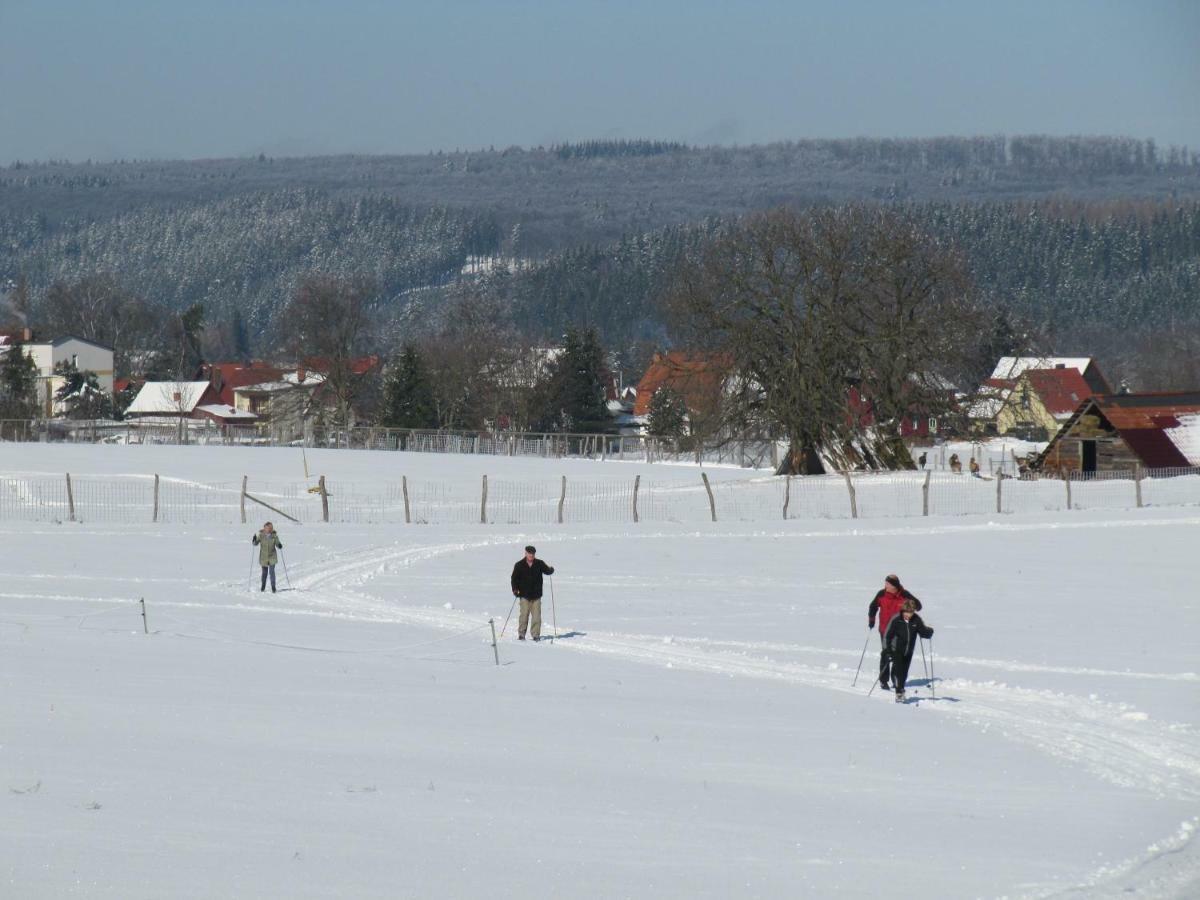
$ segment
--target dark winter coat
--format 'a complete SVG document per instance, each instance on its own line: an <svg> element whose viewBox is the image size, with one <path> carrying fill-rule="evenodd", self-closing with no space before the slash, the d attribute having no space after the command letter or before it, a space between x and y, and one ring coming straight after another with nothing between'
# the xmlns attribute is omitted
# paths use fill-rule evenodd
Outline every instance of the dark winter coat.
<svg viewBox="0 0 1200 900"><path fill-rule="evenodd" d="M901 606L905 600L912 600L917 611L922 610L922 605L919 599L904 588L900 588L897 592L890 594L884 589L879 590L869 606L868 613L869 627L874 627L878 616L880 634L883 635L892 619L899 613Z"/></svg>
<svg viewBox="0 0 1200 900"><path fill-rule="evenodd" d="M916 645L917 637L932 638L934 631L931 627L926 626L920 616L914 613L911 619L906 622L902 615L896 615L891 621L884 636L884 650L895 659L901 659L910 656Z"/></svg>
<svg viewBox="0 0 1200 900"><path fill-rule="evenodd" d="M278 561L277 549L282 549L283 546L278 533L274 531L270 532L261 531L253 536L252 543L259 546L259 562L261 566L270 566L277 565Z"/></svg>
<svg viewBox="0 0 1200 900"><path fill-rule="evenodd" d="M511 586L514 595L526 599L541 599L543 592L543 575L552 575L555 570L536 557L531 565L523 558L514 565L511 578Z"/></svg>

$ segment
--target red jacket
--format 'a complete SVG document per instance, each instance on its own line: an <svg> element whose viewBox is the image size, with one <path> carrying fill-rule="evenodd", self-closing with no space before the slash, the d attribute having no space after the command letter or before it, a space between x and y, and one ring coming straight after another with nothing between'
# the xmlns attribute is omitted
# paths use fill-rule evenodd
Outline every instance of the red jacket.
<svg viewBox="0 0 1200 900"><path fill-rule="evenodd" d="M869 626L874 626L878 615L878 625L881 635L885 634L888 625L893 617L899 613L901 606L905 600L912 600L916 609L920 610L922 606L921 602L906 589L901 588L894 593L888 593L885 588L880 590L870 604L868 612Z"/></svg>

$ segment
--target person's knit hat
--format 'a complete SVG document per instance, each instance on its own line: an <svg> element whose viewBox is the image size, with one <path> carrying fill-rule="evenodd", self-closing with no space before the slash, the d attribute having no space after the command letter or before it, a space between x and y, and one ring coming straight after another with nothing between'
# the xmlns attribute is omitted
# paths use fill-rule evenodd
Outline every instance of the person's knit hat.
<svg viewBox="0 0 1200 900"><path fill-rule="evenodd" d="M525 552L530 553L536 554L536 548L532 545L527 545L525 548Z"/></svg>

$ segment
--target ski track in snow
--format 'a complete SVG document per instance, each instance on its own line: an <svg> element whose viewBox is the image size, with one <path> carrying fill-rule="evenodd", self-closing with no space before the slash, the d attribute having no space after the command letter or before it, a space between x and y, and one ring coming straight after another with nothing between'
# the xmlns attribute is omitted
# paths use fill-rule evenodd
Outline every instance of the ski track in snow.
<svg viewBox="0 0 1200 900"><path fill-rule="evenodd" d="M857 702L887 701L880 712L910 714L914 706L988 733L995 733L1086 770L1107 782L1158 797L1200 801L1200 749L1191 726L1153 721L1128 706L1050 690L1035 690L962 678L937 679L938 699L918 695L915 702L898 708L888 697L863 697L871 683L869 670L853 688L849 668L772 659L770 653L807 657L854 657L855 651L776 642L749 642L590 631L561 640L562 648L650 665L736 677L767 679L843 693ZM406 624L467 633L480 627L479 614L440 607L409 607L356 590L377 577L456 554L513 543L512 535L417 546L371 545L295 566L294 591L283 598L271 597L273 603L235 604L232 609ZM1184 896L1200 882L1200 853L1197 848L1196 820L1183 823L1177 833L1147 847L1139 856L1099 869L1078 885L1021 886L1013 896L1119 896L1133 889L1154 891L1153 896ZM999 660L939 656L938 663L1019 671L1192 682L1200 680L1196 673L1149 673L1031 665ZM606 536L595 532L577 535L543 532L524 536L531 542L595 541ZM1025 528L1148 526L1151 522L1028 524ZM932 533L1018 526L989 523L915 529ZM344 650L250 641L289 649L364 653L387 652L389 648ZM42 598L112 603L125 598L35 595ZM211 607L204 602L160 601L156 606L178 609ZM639 533L641 539L688 536L674 531ZM697 531L699 539L751 536L747 531L729 535ZM758 533L753 536L799 537L796 531ZM229 582L207 582L204 587L227 593ZM1159 525L1200 524L1200 519L1173 519ZM868 532L912 535L914 529ZM829 531L828 536L846 537L848 532ZM31 599L35 594L0 594Z"/></svg>
<svg viewBox="0 0 1200 900"><path fill-rule="evenodd" d="M958 678L937 679L938 699L919 697L914 704L990 734L994 732L1087 771L1111 783L1162 798L1200 800L1200 749L1190 726L1151 721L1128 706L1049 690L1035 690ZM774 642L760 643L590 632L563 640L562 647L645 664L737 677L770 679L852 695L856 702L874 702L863 697L863 687L851 687L847 669L770 659L766 652L852 656L854 652ZM309 605L328 605L352 616L458 630L478 622L477 617L453 609L403 607L353 589L381 575L450 555L513 542L510 535L417 547L375 546L297 567L296 585ZM1159 896L1182 896L1200 880L1195 823L1183 823L1178 834L1149 846L1144 854L1098 870L1081 885L1023 886L1023 896L1034 897L1125 892L1124 884L1136 882L1162 892ZM946 657L942 662L1027 671L1184 681L1198 681L1196 673L1137 673L1014 664L1004 661ZM558 533L527 536L530 541L596 540L600 535L565 536ZM680 536L678 532L644 534L643 538ZM1088 527L1089 523L1072 523L1071 527ZM704 532L697 537L723 537Z"/></svg>

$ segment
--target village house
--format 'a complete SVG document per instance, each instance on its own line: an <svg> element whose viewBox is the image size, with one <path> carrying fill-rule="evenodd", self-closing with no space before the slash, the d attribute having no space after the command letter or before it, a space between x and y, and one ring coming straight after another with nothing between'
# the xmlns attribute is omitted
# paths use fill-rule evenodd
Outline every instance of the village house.
<svg viewBox="0 0 1200 900"><path fill-rule="evenodd" d="M1200 467L1200 391L1179 393L1113 394L1094 395L1083 402L1034 463L1034 469L1058 473L1081 472L1086 473L1120 470Z"/></svg>
<svg viewBox="0 0 1200 900"><path fill-rule="evenodd" d="M989 379L1013 383L1027 370L1074 369L1081 375L1093 394L1112 394L1112 388L1093 357L1010 357L1006 356L999 359Z"/></svg>
<svg viewBox="0 0 1200 900"><path fill-rule="evenodd" d="M1052 438L1064 423L1069 420L1082 402L1095 394L1076 368L1058 368L1054 369L1027 369L1017 379L1005 392L1004 399L994 417L995 434L1010 435L1029 441L1046 441Z"/></svg>
<svg viewBox="0 0 1200 900"><path fill-rule="evenodd" d="M182 420L209 420L221 425L253 425L258 417L252 413L238 410L231 405L222 402L218 390L208 381L177 382L173 381L157 382L148 380L142 386L137 395L125 412L126 419L134 421L145 420L175 421Z"/></svg>
<svg viewBox="0 0 1200 900"><path fill-rule="evenodd" d="M114 388L114 356L112 348L92 341L72 336L64 336L52 341L34 341L32 331L27 328L17 332L6 332L0 336L0 353L19 343L37 368L37 381L36 388L39 411L48 418L62 412L61 405L55 401L55 396L66 380L54 372L59 363L68 363L81 372L95 373L100 391L112 396Z"/></svg>

